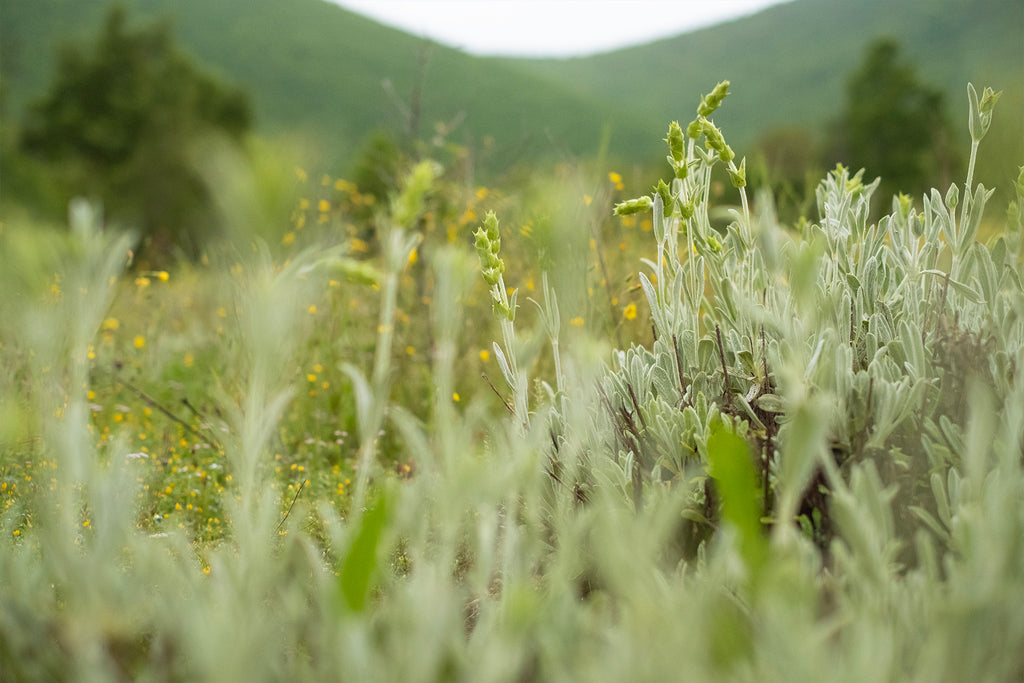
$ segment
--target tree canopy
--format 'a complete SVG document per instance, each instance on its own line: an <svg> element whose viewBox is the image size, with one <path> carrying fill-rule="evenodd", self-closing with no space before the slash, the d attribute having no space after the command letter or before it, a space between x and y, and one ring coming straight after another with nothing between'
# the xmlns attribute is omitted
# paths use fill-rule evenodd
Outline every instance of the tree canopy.
<svg viewBox="0 0 1024 683"><path fill-rule="evenodd" d="M870 44L860 65L851 73L847 82L845 109L839 128L837 156L855 169L864 167L870 177L882 176L881 197L901 192L916 195L935 185L949 185L957 164L950 145L951 134L942 93L920 81L913 65L901 59L899 43L883 37Z"/></svg>
<svg viewBox="0 0 1024 683"><path fill-rule="evenodd" d="M145 253L158 259L177 251L195 257L208 234L216 229L210 192L194 166L195 153L214 135L239 142L249 129L252 117L247 94L211 76L176 46L169 22L131 28L124 8L112 7L93 45L66 45L62 50L50 90L34 104L23 127L20 146L26 153L53 162L54 172L67 196L83 194L102 199L109 217L141 233Z"/></svg>

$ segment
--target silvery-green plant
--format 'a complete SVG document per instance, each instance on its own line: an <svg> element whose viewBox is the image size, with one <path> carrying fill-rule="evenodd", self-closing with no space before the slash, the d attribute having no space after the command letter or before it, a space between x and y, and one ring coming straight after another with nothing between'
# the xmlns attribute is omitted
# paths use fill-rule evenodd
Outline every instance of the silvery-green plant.
<svg viewBox="0 0 1024 683"><path fill-rule="evenodd" d="M942 499L940 483L957 472L956 452L967 420L962 395L974 380L993 385L1000 401L1012 390L1013 358L1020 343L1019 314L1010 302L1019 300L1021 288L1012 234L995 238L988 247L975 241L988 191L965 182L959 221L955 213L961 193L957 185L923 196L921 212L903 195L893 199L893 212L876 223L869 223L870 200L877 186L839 165L817 189L819 221L804 224L797 235L776 224L769 197L761 196L752 215L746 199L742 166L709 117L727 95L727 81L702 100L696 119L684 128L673 122L666 137L673 180L659 183L650 194L617 205L619 216L651 210L656 251L638 278L649 304L655 333L654 345L616 351L598 396L612 429L604 446L620 469L625 490L639 510L647 493L669 483L689 490L688 518L707 532L717 526L717 487L729 485L710 474L709 439L723 430L746 441L757 476L761 517L778 529L796 521L824 548L838 531L830 515L831 496L845 488L851 471L870 461L889 485L898 486L901 532L920 527L915 520L937 529L929 487ZM723 230L712 228L708 201L712 167L724 162L740 192L741 208ZM980 104L970 85L972 157L989 124L997 95L988 89Z"/></svg>
<svg viewBox="0 0 1024 683"><path fill-rule="evenodd" d="M517 307L518 290L513 290L510 295L503 276L505 265L499 254L501 242L499 221L493 212L488 212L483 226L474 233L475 246L480 262L482 275L489 288L493 312L499 322L502 335L502 344L494 342L492 346L503 376L513 396L513 412L525 426L529 421L527 391L528 381L527 374L519 368L518 353L514 324Z"/></svg>
<svg viewBox="0 0 1024 683"><path fill-rule="evenodd" d="M239 269L230 363L239 382L223 392L225 454L237 479L223 494L234 500L232 533L217 545L194 544L182 533L147 535L134 527L138 462L113 443L100 453L88 435L80 360L101 321L129 242L100 229L97 214L77 208L70 236L6 224L0 232L0 283L19 295L0 298L0 414L25 417L0 429L0 469L17 456L58 462L55 488L39 487L27 504L39 510L29 534L10 533L24 509L0 510L0 678L16 680L563 680L912 681L1019 680L1024 673L1024 544L1024 433L1024 312L1017 222L982 243L952 240L953 212L975 188L931 192L918 207L897 197L892 214L872 225L866 210L875 185L841 167L821 182L818 219L793 232L779 226L763 193L722 230L709 222L707 165L723 163L724 142L714 131L705 150L674 125L668 133L673 180L629 205L660 214L645 279L657 340L611 353L582 335L560 336L556 291L544 287L539 320L558 358L554 390L536 392L527 414L524 360L511 333L500 347L520 364L508 384L523 393L514 416L498 420L479 402L452 405L463 297L471 290L470 256L452 247L432 258L436 288L431 316L439 332L431 371L437 392L429 423L390 403L391 360L384 350L357 388L366 483L356 509L342 513L323 501L299 499L296 512L278 520L264 485L276 414L289 397L281 372L305 331L297 304L327 268L354 268L340 252L306 251L280 267L258 250ZM389 348L393 303L388 282L405 264L417 202L412 192L392 206L393 243L382 239L380 345ZM391 480L377 461L376 432L394 427L419 468L409 480ZM515 300L496 276L493 293L506 322ZM7 439L39 433L38 450L12 452ZM322 523L314 533L305 528L302 507L316 510ZM956 278L949 267L956 248L963 249ZM499 255L485 229L486 255ZM717 87L700 116L725 93Z"/></svg>

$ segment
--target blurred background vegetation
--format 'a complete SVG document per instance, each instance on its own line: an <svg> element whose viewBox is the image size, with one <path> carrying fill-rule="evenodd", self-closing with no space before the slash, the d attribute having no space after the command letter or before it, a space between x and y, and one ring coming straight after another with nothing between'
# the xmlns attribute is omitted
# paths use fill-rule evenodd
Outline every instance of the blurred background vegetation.
<svg viewBox="0 0 1024 683"><path fill-rule="evenodd" d="M0 0L0 117L0 213L27 212L57 221L73 194L102 198L110 221L132 226L144 236L143 253L158 260L199 257L204 239L219 232L208 187L195 167L216 136L238 143L257 137L294 151L305 168L352 180L365 196L383 199L408 162L425 155L444 161L451 181L466 188L489 185L518 190L559 162L593 161L620 174L631 190L643 191L658 176L656 135L667 120L686 118L689 97L725 77L732 81L733 103L717 120L740 155L748 156L751 186L771 185L785 220L792 222L813 209L813 182L838 162L884 177L882 196L901 191L917 198L926 187L943 187L963 176L967 80L1005 90L1003 116L997 116L976 177L987 186L1008 186L1024 153L1024 40L1024 6L1001 0L910 2L794 0L745 18L654 43L589 57L562 59L480 58L402 33L320 0L225 2L165 0L106 2ZM997 194L993 203L1004 208L1008 198Z"/></svg>

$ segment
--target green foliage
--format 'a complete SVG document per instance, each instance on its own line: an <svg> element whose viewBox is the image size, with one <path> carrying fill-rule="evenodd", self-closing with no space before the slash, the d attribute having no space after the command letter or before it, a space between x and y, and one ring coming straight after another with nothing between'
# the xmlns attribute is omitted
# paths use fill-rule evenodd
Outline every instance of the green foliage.
<svg viewBox="0 0 1024 683"><path fill-rule="evenodd" d="M768 547L760 523L760 512L757 506L758 485L746 443L742 438L720 427L713 427L707 442L707 453L709 464L709 473L717 483L722 499L722 518L735 527L740 537L740 553L754 577L767 560Z"/></svg>
<svg viewBox="0 0 1024 683"><path fill-rule="evenodd" d="M485 184L519 161L594 155L607 125L609 157L627 163L658 162L658 140L648 132L680 116L679 99L706 86L709 74L728 73L740 86L732 96L735 104L716 114L716 124L731 131L732 146L749 150L759 136L782 125L816 133L842 113L844 80L870 40L883 35L898 36L909 59L919 66L921 80L936 86L949 104L961 105L963 84L972 77L992 84L1019 108L1024 98L1018 7L1003 0L936 0L931 3L794 0L742 19L642 46L581 59L483 59L433 45L425 68L421 68L422 40L375 23L320 0L252 0L242 21L230 2L198 3L188 0L134 0L135 16L174 16L177 38L193 55L251 93L261 135L301 135L324 154L324 163L353 160L364 139L383 125L405 131L404 114L381 85L388 80L396 97L406 99L422 74L420 120L428 134L435 122L458 122L457 137L470 145L470 161ZM25 106L47 83L58 36L74 35L97 25L105 3L55 0L46 3L0 0L4 80L8 88L8 123L24 121ZM1003 143L991 146L979 178L989 186L1007 182L1024 152L1024 132L1017 117L1001 117L994 132ZM950 107L951 118L959 122L965 109ZM687 65L666 77L666 65ZM963 149L961 141L950 141L949 149ZM773 78L763 78L766 64L770 65Z"/></svg>
<svg viewBox="0 0 1024 683"><path fill-rule="evenodd" d="M532 232L487 217L477 253L485 269L506 263L493 282L480 279L467 233L429 255L430 302L415 291L413 251L448 185L429 160L409 170L379 210L379 254L366 257L339 207L360 193L326 176L303 198L279 244L270 231L209 254L209 263L121 278L129 244L84 203L73 205L70 232L4 222L0 239L0 303L0 418L0 476L0 668L5 679L330 680L572 680L903 681L1017 680L1024 671L1024 508L1024 351L1019 224L982 233L988 190L972 182L925 196L921 210L895 197L891 214L872 224L868 208L877 185L839 166L818 185L818 219L790 232L776 224L768 196L744 197L720 230L712 224L714 171L739 171L720 126L699 123L692 138L669 127L669 176L632 208L650 212L649 255L637 280L655 338L621 345L574 321L571 262L551 253L535 304L497 318L509 410L457 391L475 380L467 362L480 348L470 326L495 298L516 310L506 282L525 261L515 250ZM247 224L251 197L282 179L226 179L225 216ZM430 329L429 347L400 349L418 331L404 327L403 313ZM199 534L190 517L199 505L224 518ZM183 507L156 523L151 506L177 497ZM339 272L372 270L374 287L342 281ZM351 475L354 493L333 494Z"/></svg>
<svg viewBox="0 0 1024 683"><path fill-rule="evenodd" d="M214 227L209 191L194 168L193 155L212 144L210 138L219 134L238 141L249 128L251 116L246 98L240 91L225 87L186 58L173 41L168 24L130 30L125 9L114 6L93 46L68 46L62 51L49 92L33 106L21 136L23 151L48 161L63 181L65 194L101 198L111 220L138 228L150 257L165 258L178 248L191 257L198 256L204 238Z"/></svg>
<svg viewBox="0 0 1024 683"><path fill-rule="evenodd" d="M378 500L361 516L355 536L345 556L339 575L339 587L347 607L354 612L360 612L365 608L369 593L371 579L377 570L378 560L378 548L383 530L387 521L388 508L386 495L382 492Z"/></svg>
<svg viewBox="0 0 1024 683"><path fill-rule="evenodd" d="M892 39L878 39L866 48L863 61L848 78L844 112L839 125L837 149L832 152L835 157L846 161L856 168L864 167L869 175L882 177L881 194L887 197L902 191L915 197L933 184L945 187L950 183L958 165L950 147L952 136L941 92L920 82L914 67L900 60L899 44Z"/></svg>
<svg viewBox="0 0 1024 683"><path fill-rule="evenodd" d="M377 202L385 201L391 190L399 181L405 158L393 137L385 128L368 135L354 165L352 176L353 181L361 191L374 196Z"/></svg>

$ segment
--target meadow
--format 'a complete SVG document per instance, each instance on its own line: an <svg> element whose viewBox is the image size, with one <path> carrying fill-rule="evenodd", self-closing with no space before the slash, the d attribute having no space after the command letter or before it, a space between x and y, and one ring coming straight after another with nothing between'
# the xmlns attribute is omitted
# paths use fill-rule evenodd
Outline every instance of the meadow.
<svg viewBox="0 0 1024 683"><path fill-rule="evenodd" d="M667 128L665 180L637 195L623 169L564 164L511 194L451 176L437 159L411 163L384 207L354 184L252 148L241 158L224 149L209 160L228 237L200 257L164 270L138 262L131 233L105 228L101 207L76 199L64 227L13 218L0 226L0 547L0 680L785 680L1011 681L1024 679L1024 423L1024 287L1021 276L1023 177L999 191L1012 200L1006 217L985 214L991 192L972 178L999 95L969 87L970 159L966 180L921 196L884 198L885 216L870 214L878 182L839 165L817 185L815 215L782 226L769 193L746 187L746 166L711 119L728 94L724 82L700 99L694 120Z"/></svg>

